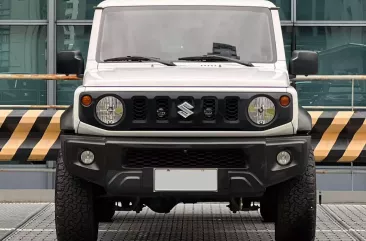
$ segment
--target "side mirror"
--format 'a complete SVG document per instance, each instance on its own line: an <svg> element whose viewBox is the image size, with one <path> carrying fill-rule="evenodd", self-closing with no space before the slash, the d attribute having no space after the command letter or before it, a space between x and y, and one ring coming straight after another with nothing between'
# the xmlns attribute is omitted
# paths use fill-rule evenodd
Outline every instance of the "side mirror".
<svg viewBox="0 0 366 241"><path fill-rule="evenodd" d="M78 76L80 76L84 74L84 60L80 51L62 51L57 54L57 73L60 74L70 75L71 74L75 74Z"/></svg>
<svg viewBox="0 0 366 241"><path fill-rule="evenodd" d="M314 75L318 73L318 55L316 52L310 51L300 51L294 50L296 51L293 51L291 60L289 66L289 70L290 74L295 75Z"/></svg>

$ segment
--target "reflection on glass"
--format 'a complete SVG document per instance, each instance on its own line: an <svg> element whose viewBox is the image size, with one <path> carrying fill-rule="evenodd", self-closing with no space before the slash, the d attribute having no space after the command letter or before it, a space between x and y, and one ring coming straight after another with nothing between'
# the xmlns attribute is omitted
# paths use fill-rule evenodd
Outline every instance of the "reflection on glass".
<svg viewBox="0 0 366 241"><path fill-rule="evenodd" d="M319 74L332 74L339 75L366 74L366 27L299 27L297 33L297 49L305 49L318 51L319 55Z"/></svg>
<svg viewBox="0 0 366 241"><path fill-rule="evenodd" d="M86 60L87 56L90 34L91 30L91 26L75 26L68 25L64 26L57 26L57 51L72 50L80 50L85 60ZM57 94L56 96L57 100L57 104L62 105L68 105L72 103L74 90L80 85L81 85L81 81L57 81Z"/></svg>
<svg viewBox="0 0 366 241"><path fill-rule="evenodd" d="M354 106L366 106L366 82L362 80L354 80Z"/></svg>
<svg viewBox="0 0 366 241"><path fill-rule="evenodd" d="M47 46L46 44L47 26L0 26L0 72L5 73L46 73L47 67L46 56ZM0 80L0 104L46 104L46 81L39 81L31 80L27 81L23 80Z"/></svg>
<svg viewBox="0 0 366 241"><path fill-rule="evenodd" d="M280 11L280 16L281 20L291 20L291 0L269 0L272 2L278 7L280 7L279 13Z"/></svg>
<svg viewBox="0 0 366 241"><path fill-rule="evenodd" d="M74 50L80 50L85 60L86 59L89 45L90 34L91 30L91 26L80 26L66 25L64 26L58 26L57 29L57 51Z"/></svg>
<svg viewBox="0 0 366 241"><path fill-rule="evenodd" d="M56 6L57 14L57 19L61 19L66 20L64 19L75 20L79 20L92 19L94 15L94 7L95 7L103 0L57 0Z"/></svg>
<svg viewBox="0 0 366 241"><path fill-rule="evenodd" d="M301 106L351 106L352 102L352 86L351 81L333 81L304 81L296 82L296 87L298 92L299 98L299 102ZM355 101L359 102L364 101L363 97L359 95Z"/></svg>
<svg viewBox="0 0 366 241"><path fill-rule="evenodd" d="M0 19L3 20L13 19L20 20L32 20L47 19L47 0L0 0Z"/></svg>
<svg viewBox="0 0 366 241"><path fill-rule="evenodd" d="M274 63L276 58L273 27L270 20L271 14L269 9L250 7L225 7L207 6L198 8L189 6L150 6L150 7L108 8L103 11L104 16L102 24L99 49L99 60L103 61L110 58L129 56L150 56L162 59L175 61L183 57L205 55L218 52L223 55L254 63ZM216 46L224 47L219 52Z"/></svg>
<svg viewBox="0 0 366 241"><path fill-rule="evenodd" d="M286 59L287 64L288 64L291 57L291 53L292 53L291 49L292 41L293 29L292 27L284 26L283 25L282 30L283 36L285 48Z"/></svg>
<svg viewBox="0 0 366 241"><path fill-rule="evenodd" d="M338 20L342 20L346 21L351 20L366 20L366 1L362 0L297 0L297 20L323 20L327 21Z"/></svg>
<svg viewBox="0 0 366 241"><path fill-rule="evenodd" d="M28 80L0 80L0 104L3 105L43 105L47 104L47 86L46 81Z"/></svg>
<svg viewBox="0 0 366 241"><path fill-rule="evenodd" d="M58 105L68 105L72 104L73 100L74 94L75 89L82 84L82 81L76 81L66 80L64 81L57 81L57 94L56 96L57 100L56 100Z"/></svg>
<svg viewBox="0 0 366 241"><path fill-rule="evenodd" d="M328 75L362 75L366 73L366 28L362 27L299 27L297 30L297 49L310 50L318 51L319 57L319 74ZM351 81L335 81L317 82L306 82L301 85L308 90L304 93L299 90L300 98L300 103L315 105L336 106L350 106L352 97L351 94ZM355 82L355 92L354 101L355 105L366 104L363 92L366 93L366 87L364 83L359 82ZM319 93L313 100L305 101L311 97L311 93Z"/></svg>

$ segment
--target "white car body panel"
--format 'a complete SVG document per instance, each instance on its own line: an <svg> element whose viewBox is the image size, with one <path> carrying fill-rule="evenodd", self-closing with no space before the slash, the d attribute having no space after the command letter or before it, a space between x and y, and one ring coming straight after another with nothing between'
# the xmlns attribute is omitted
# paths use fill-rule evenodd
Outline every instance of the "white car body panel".
<svg viewBox="0 0 366 241"><path fill-rule="evenodd" d="M102 129L80 122L78 129L78 134L84 134L100 136L108 136L131 137L263 137L278 136L293 135L293 124L289 123L268 130L262 131L110 131Z"/></svg>
<svg viewBox="0 0 366 241"><path fill-rule="evenodd" d="M263 0L187 0L183 1L173 0L122 0L108 0L99 4L95 12L91 34L85 74L82 86L75 91L74 102L74 129L78 134L108 136L159 136L192 137L196 136L205 137L257 137L290 135L296 133L298 126L298 99L296 90L290 86L281 27L278 10L273 3ZM253 63L254 67L248 67L236 63L222 62L198 62L180 61L174 63L178 66L172 67L155 62L129 63L98 63L96 59L98 40L103 9L111 7L146 6L160 6L173 6L217 6L262 7L271 9L276 46L277 61L273 63ZM256 92L265 93L286 92L292 94L293 110L293 119L290 123L264 131L130 131L109 131L82 123L78 118L80 94L85 91L104 91L112 93L116 91L134 91L173 92L188 91L195 92Z"/></svg>
<svg viewBox="0 0 366 241"><path fill-rule="evenodd" d="M227 87L271 87L275 88L280 87L288 87L289 83L287 72L276 70L271 70L249 67L245 67L238 65L241 67L207 68L177 67L172 68L167 66L155 68L148 67L142 68L128 68L130 67L100 70L99 69L86 72L84 79L84 87L94 87L132 87L142 87L152 86L156 87L160 86L175 87Z"/></svg>
<svg viewBox="0 0 366 241"><path fill-rule="evenodd" d="M132 0L107 0L102 2L98 6L98 8L116 7L133 6L160 6L164 5L169 6L238 6L247 7L249 6L256 7L275 8L276 6L271 2L263 0L224 0L226 1L218 0L153 0L155 1L147 0L138 0L140 1Z"/></svg>

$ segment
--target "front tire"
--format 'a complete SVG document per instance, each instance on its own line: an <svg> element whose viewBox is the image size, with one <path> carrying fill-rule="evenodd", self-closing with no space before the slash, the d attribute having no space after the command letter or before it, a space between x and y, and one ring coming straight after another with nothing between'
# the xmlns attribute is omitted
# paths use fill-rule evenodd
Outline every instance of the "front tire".
<svg viewBox="0 0 366 241"><path fill-rule="evenodd" d="M287 241L291 240L302 241L312 241L315 239L316 223L316 172L313 151L310 151L308 161L308 165L305 173L284 183L279 185L278 194L278 200L277 219L275 225L275 233L276 241Z"/></svg>
<svg viewBox="0 0 366 241"><path fill-rule="evenodd" d="M58 241L96 241L98 236L98 224L95 213L93 189L92 184L71 175L65 168L62 154L61 152L57 161L56 174L55 206L55 214L56 232Z"/></svg>

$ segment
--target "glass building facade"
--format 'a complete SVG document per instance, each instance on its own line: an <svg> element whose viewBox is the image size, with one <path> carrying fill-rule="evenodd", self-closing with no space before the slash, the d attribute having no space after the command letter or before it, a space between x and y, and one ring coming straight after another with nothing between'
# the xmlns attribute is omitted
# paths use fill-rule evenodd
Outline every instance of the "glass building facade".
<svg viewBox="0 0 366 241"><path fill-rule="evenodd" d="M0 0L0 73L55 73L55 57L58 50L80 50L86 58L94 8L101 0ZM314 50L319 53L319 74L330 75L361 75L366 74L366 1L362 0L271 0L279 7L287 56L289 58L293 49L300 49ZM0 82L0 105L34 105L52 104L63 105L69 105L72 101L73 91L81 83L77 81L67 81L5 80ZM355 106L366 106L366 82L355 81L352 85L351 81L334 81L330 80L321 82L311 81L306 81L297 84L299 90L300 102L303 106L347 106L351 107L353 98Z"/></svg>

